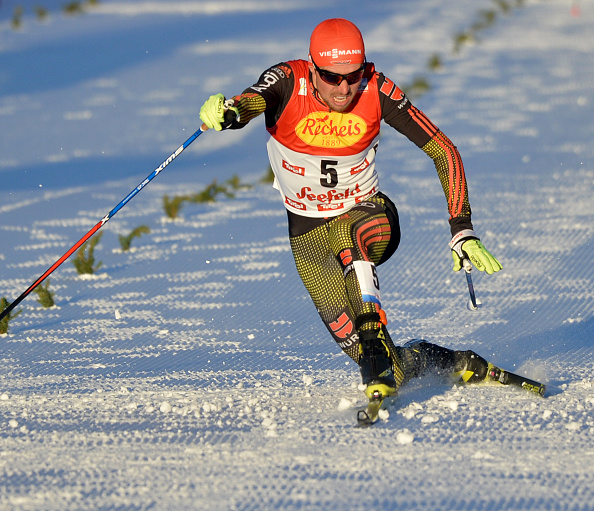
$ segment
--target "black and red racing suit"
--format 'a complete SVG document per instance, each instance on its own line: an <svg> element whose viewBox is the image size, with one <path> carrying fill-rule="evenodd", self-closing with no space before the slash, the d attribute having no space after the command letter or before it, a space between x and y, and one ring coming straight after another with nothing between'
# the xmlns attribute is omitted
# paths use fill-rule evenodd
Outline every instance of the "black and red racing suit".
<svg viewBox="0 0 594 511"><path fill-rule="evenodd" d="M379 180L375 167L375 155L379 146L380 120L405 136L433 159L447 201L451 235L472 227L470 205L462 160L456 147L406 96L394 82L375 70L373 63L367 63L363 80L349 109L342 113L332 112L319 96L311 80L311 69L307 61L297 60L277 64L266 70L255 83L233 98L240 119L225 127L238 130L264 112L266 128L270 134L268 150L275 181L288 212L290 241L299 274L329 332L344 351L357 362L359 357L357 331L379 320L384 323L375 266L387 260L397 247L400 235L397 211L389 198L380 191ZM393 360L398 357L390 341ZM395 376L402 381L403 376L395 368Z"/></svg>

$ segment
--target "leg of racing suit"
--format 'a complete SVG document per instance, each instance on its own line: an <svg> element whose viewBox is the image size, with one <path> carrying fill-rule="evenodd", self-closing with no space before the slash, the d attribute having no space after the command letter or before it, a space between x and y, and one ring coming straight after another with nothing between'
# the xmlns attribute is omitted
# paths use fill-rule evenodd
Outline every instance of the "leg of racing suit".
<svg viewBox="0 0 594 511"><path fill-rule="evenodd" d="M384 194L377 194L358 205L346 213L305 229L298 224L304 220L290 220L290 241L298 272L324 323L340 347L358 364L360 357L358 331L383 328L397 383L405 379L397 360L395 348L387 332L379 298L379 288L375 266L384 263L396 250L400 237L400 232L396 208Z"/></svg>

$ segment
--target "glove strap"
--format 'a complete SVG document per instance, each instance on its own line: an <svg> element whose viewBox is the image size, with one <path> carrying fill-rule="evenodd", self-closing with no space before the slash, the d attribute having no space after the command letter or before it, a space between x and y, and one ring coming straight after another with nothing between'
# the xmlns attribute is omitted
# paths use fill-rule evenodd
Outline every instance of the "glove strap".
<svg viewBox="0 0 594 511"><path fill-rule="evenodd" d="M464 229L453 236L449 244L450 249L455 252L463 260L466 256L462 250L462 244L466 241L472 239L479 239L475 232L471 229Z"/></svg>
<svg viewBox="0 0 594 511"><path fill-rule="evenodd" d="M463 241L470 239L479 239L475 232L471 229L464 229L453 236L449 244L450 248L454 250L454 246Z"/></svg>

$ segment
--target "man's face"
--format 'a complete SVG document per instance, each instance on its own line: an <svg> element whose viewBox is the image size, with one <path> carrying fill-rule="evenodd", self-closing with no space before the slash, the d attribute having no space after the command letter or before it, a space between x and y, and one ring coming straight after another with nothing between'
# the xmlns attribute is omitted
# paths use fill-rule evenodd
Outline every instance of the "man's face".
<svg viewBox="0 0 594 511"><path fill-rule="evenodd" d="M359 87L361 80L349 86L346 80L342 80L340 84L335 86L329 84L322 80L317 70L314 68L312 74L312 81L314 86L322 99L331 110L338 112L342 112L346 111L352 102ZM361 64L342 64L340 65L325 66L320 69L344 75L354 72L361 68Z"/></svg>

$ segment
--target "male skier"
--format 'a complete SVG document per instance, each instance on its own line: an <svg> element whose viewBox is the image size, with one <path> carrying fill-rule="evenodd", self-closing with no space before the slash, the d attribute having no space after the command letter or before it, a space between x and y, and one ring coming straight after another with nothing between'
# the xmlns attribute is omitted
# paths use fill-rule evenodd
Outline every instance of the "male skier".
<svg viewBox="0 0 594 511"><path fill-rule="evenodd" d="M404 382L429 370L458 373L467 381L481 381L489 377L492 366L472 351L454 351L423 341L416 341L399 348L393 344L386 329L387 319L382 309L376 266L386 261L395 251L401 239L396 207L380 189L375 159L380 139L380 124L382 120L408 138L433 159L447 202L452 239L450 243L455 271L460 271L464 259L469 259L477 269L491 274L501 269L500 263L490 254L474 232L463 164L457 148L420 110L413 106L398 86L367 61L362 35L354 24L344 19L328 19L317 26L311 35L308 60L293 60L277 64L266 70L255 84L227 100L222 93L211 96L200 109L201 120L210 129L239 129L264 112L266 128L270 135L267 148L275 179L274 185L279 191L287 211L290 243L298 272L328 330L340 347L359 365L366 394L370 400L392 395Z"/></svg>

